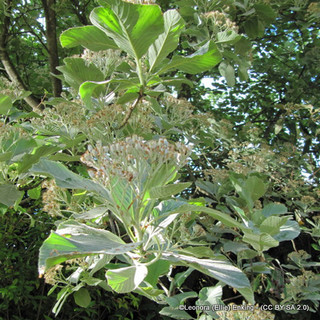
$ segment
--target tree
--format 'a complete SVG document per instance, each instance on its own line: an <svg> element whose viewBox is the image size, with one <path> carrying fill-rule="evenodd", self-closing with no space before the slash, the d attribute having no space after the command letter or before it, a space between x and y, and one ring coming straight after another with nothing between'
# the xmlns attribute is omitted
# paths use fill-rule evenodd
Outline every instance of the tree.
<svg viewBox="0 0 320 320"><path fill-rule="evenodd" d="M60 41L64 48L85 47L82 56L63 58L63 65L57 67L68 90L64 97L44 101L45 110L34 108L33 112L21 112L13 106L26 96L23 92L10 90L10 85L3 84L0 106L3 122L1 138L1 201L4 213L15 210L31 216L37 222L38 210L54 217L59 222L40 247L39 274L56 289L60 289L53 311L59 315L68 296L73 295L75 303L94 312L92 298L103 290L117 294L135 294L164 305L160 312L161 317L192 319L212 319L222 315L220 310L209 309L194 311L193 305L227 305L230 300L240 304L244 301L252 308L254 303L268 304L271 298L276 304L294 306L283 310L288 314L317 310L319 297L311 294L320 290L315 251L303 251L302 240L305 236L313 250L318 250L318 224L313 216L319 202L318 181L311 176L308 181L301 175L306 155L310 156L308 165L314 173L317 162L315 149L306 147L309 136L297 135L292 128L292 119L276 118L284 114L281 106L299 102L301 109L290 109L300 127L310 125L312 138L316 137L317 120L313 109L305 120L307 96L285 96L286 100L279 101L276 89L282 78L280 66L274 61L274 78L266 82L267 65L258 61L265 52L276 61L284 54L282 29L286 31L293 21L302 21L291 13L300 11L289 2L237 1L186 1L162 4L163 13L158 5L130 3L118 0L101 1L90 13L91 25L70 28L61 34ZM211 93L197 85L205 76L216 77L219 72L226 80L228 87L219 81L214 87L224 91ZM311 18L303 23L305 35L298 39L303 46L312 46L312 38L316 32L315 23ZM292 81L292 89L302 81L313 81L312 71L302 67L303 73ZM253 82L245 84L251 62ZM273 46L267 39L275 34L279 45ZM314 15L318 12L311 2L306 8ZM264 90L258 91L255 84L266 83ZM269 108L264 110L263 98L267 97ZM86 21L78 10L80 21ZM260 50L254 40L259 39ZM257 53L253 56L251 44ZM73 10L78 7L71 1Z"/></svg>

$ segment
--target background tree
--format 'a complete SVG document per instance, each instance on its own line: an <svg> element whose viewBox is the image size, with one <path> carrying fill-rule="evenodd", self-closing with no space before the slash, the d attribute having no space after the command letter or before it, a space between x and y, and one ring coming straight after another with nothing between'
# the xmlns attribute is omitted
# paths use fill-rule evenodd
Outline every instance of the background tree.
<svg viewBox="0 0 320 320"><path fill-rule="evenodd" d="M96 9L87 20L94 3L64 1L45 7L51 1L4 2L1 28L3 41L1 55L11 61L11 69L3 62L3 74L18 86L4 79L1 84L0 106L1 120L1 165L0 196L3 224L2 245L5 249L1 262L5 270L20 269L24 254L35 254L42 240L46 239L40 251L40 273L46 272L46 282L53 284L52 295L59 291L53 311L62 319L74 317L99 319L106 316L98 305L103 301L111 316L141 318L144 313L136 307L142 301L149 313L154 307L145 301L154 300L167 304L157 317L215 318L223 315L212 312L188 312L176 310L178 305L242 303L243 299L252 302L296 305L293 309L275 313L278 318L311 317L318 307L319 280L318 276L319 226L317 215L319 211L318 172L318 76L314 66L318 59L318 29L319 7L315 2L302 3L287 1L161 1L163 16L157 6L140 6L112 0L98 2L104 8ZM54 301L40 297L41 306L29 298L40 288L41 296L49 287L35 277L32 265L29 273L16 272L14 279L3 277L1 310L4 318L30 318L36 313L39 319ZM48 97L60 94L59 81L53 86L47 75L57 69L62 73L53 78L62 80L66 89L61 99L43 99L44 110L26 108L21 99L31 98L22 88L40 99L46 90ZM56 37L63 30L90 22L99 27L85 26L67 30L60 37L61 44L70 51L55 46ZM70 315L76 306L64 307L63 303L71 294L82 312ZM53 20L56 26L46 32L42 19ZM209 89L202 86L204 78L213 79ZM10 76L13 65L18 72L15 79ZM114 16L115 29L106 17ZM134 272L140 275L132 284ZM174 267L167 278L170 263ZM32 310L29 316L21 310ZM136 294L119 295L132 291Z"/></svg>

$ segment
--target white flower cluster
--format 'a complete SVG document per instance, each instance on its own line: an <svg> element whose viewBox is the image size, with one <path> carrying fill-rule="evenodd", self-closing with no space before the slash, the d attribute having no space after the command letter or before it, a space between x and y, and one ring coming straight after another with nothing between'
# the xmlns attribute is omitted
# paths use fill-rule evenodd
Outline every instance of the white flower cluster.
<svg viewBox="0 0 320 320"><path fill-rule="evenodd" d="M164 137L157 140L151 140L147 141L140 137L136 136L132 136L123 140L107 146L103 146L99 142L95 147L89 146L87 152L81 156L81 161L92 169L88 170L90 175L104 184L108 184L110 177L115 176L126 178L129 182L137 177L141 176L147 172L151 175L151 172L156 170L163 165L169 164L177 168L181 167L186 164L189 155L191 151L189 147L179 142L172 144L168 142Z"/></svg>

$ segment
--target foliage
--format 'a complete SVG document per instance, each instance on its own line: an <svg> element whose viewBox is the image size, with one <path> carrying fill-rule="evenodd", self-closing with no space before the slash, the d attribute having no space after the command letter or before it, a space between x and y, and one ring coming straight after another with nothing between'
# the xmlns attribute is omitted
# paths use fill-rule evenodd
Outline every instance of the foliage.
<svg viewBox="0 0 320 320"><path fill-rule="evenodd" d="M290 306L281 313L300 315L305 311L316 312L320 301L318 249L319 227L315 217L320 204L317 174L318 105L316 91L307 91L310 82L317 86L317 76L310 68L318 56L312 41L316 36L315 5L296 7L289 1L196 1L158 2L163 6L116 0L100 1L90 14L91 24L62 31L59 42L66 48L85 47L83 55L66 57L58 68L66 89L64 96L46 100L32 111L24 111L22 99L31 94L3 81L0 94L1 133L0 138L0 198L5 234L1 239L8 252L4 270L12 270L10 262L32 250L29 260L35 261L34 254L42 242L38 262L39 276L53 286L48 295L56 294L56 302L52 310L61 319L72 310L82 310L78 318L103 318L101 305L115 318L142 318L138 305L150 300L160 305L158 317L180 319L215 319L231 316L225 312L201 309L194 311L187 306L219 305L228 308L266 304ZM38 279L24 285L24 274L11 281L5 275L2 296L7 302L1 305L3 311L13 304L23 307L22 299L29 297L35 288L45 284ZM210 93L197 84L205 76L219 74L224 78L228 87L221 81L215 85L216 92ZM297 64L302 73L288 84L279 102L276 91L282 82L283 72L294 71ZM24 244L19 253L11 251L15 237L12 220L22 219L26 231L15 240ZM310 59L292 57L282 71L284 51L301 46ZM271 80L265 80L270 68L264 60L265 51L275 70ZM254 311L255 316L274 318L274 313L260 311L257 306ZM296 44L285 42L283 32L289 30ZM289 93L299 86L301 79L305 84L295 98ZM303 237L307 237L314 250L304 251ZM301 21L301 35L297 35L293 23ZM279 44L273 45L267 37L279 36ZM244 316L241 312L231 314L235 318ZM56 12L65 8L63 4L55 8ZM37 234L34 246L29 240ZM75 302L67 308L66 300ZM256 89L266 82L264 90ZM39 87L37 77L32 84ZM301 172L310 173L307 179Z"/></svg>

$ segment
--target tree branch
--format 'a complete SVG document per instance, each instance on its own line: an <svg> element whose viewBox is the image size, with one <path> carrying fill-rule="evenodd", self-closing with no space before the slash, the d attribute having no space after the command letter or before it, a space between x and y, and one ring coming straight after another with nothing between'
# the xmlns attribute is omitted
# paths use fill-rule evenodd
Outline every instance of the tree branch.
<svg viewBox="0 0 320 320"><path fill-rule="evenodd" d="M8 76L10 80L14 83L21 89L27 91L27 88L23 81L12 62L9 55L7 50L8 34L10 23L10 15L6 14L3 18L2 25L2 32L0 35L0 59ZM24 98L25 102L32 108L34 108L38 106L40 102L34 96L30 95L30 96ZM11 13L11 6L12 2L8 0L7 5L7 10Z"/></svg>

